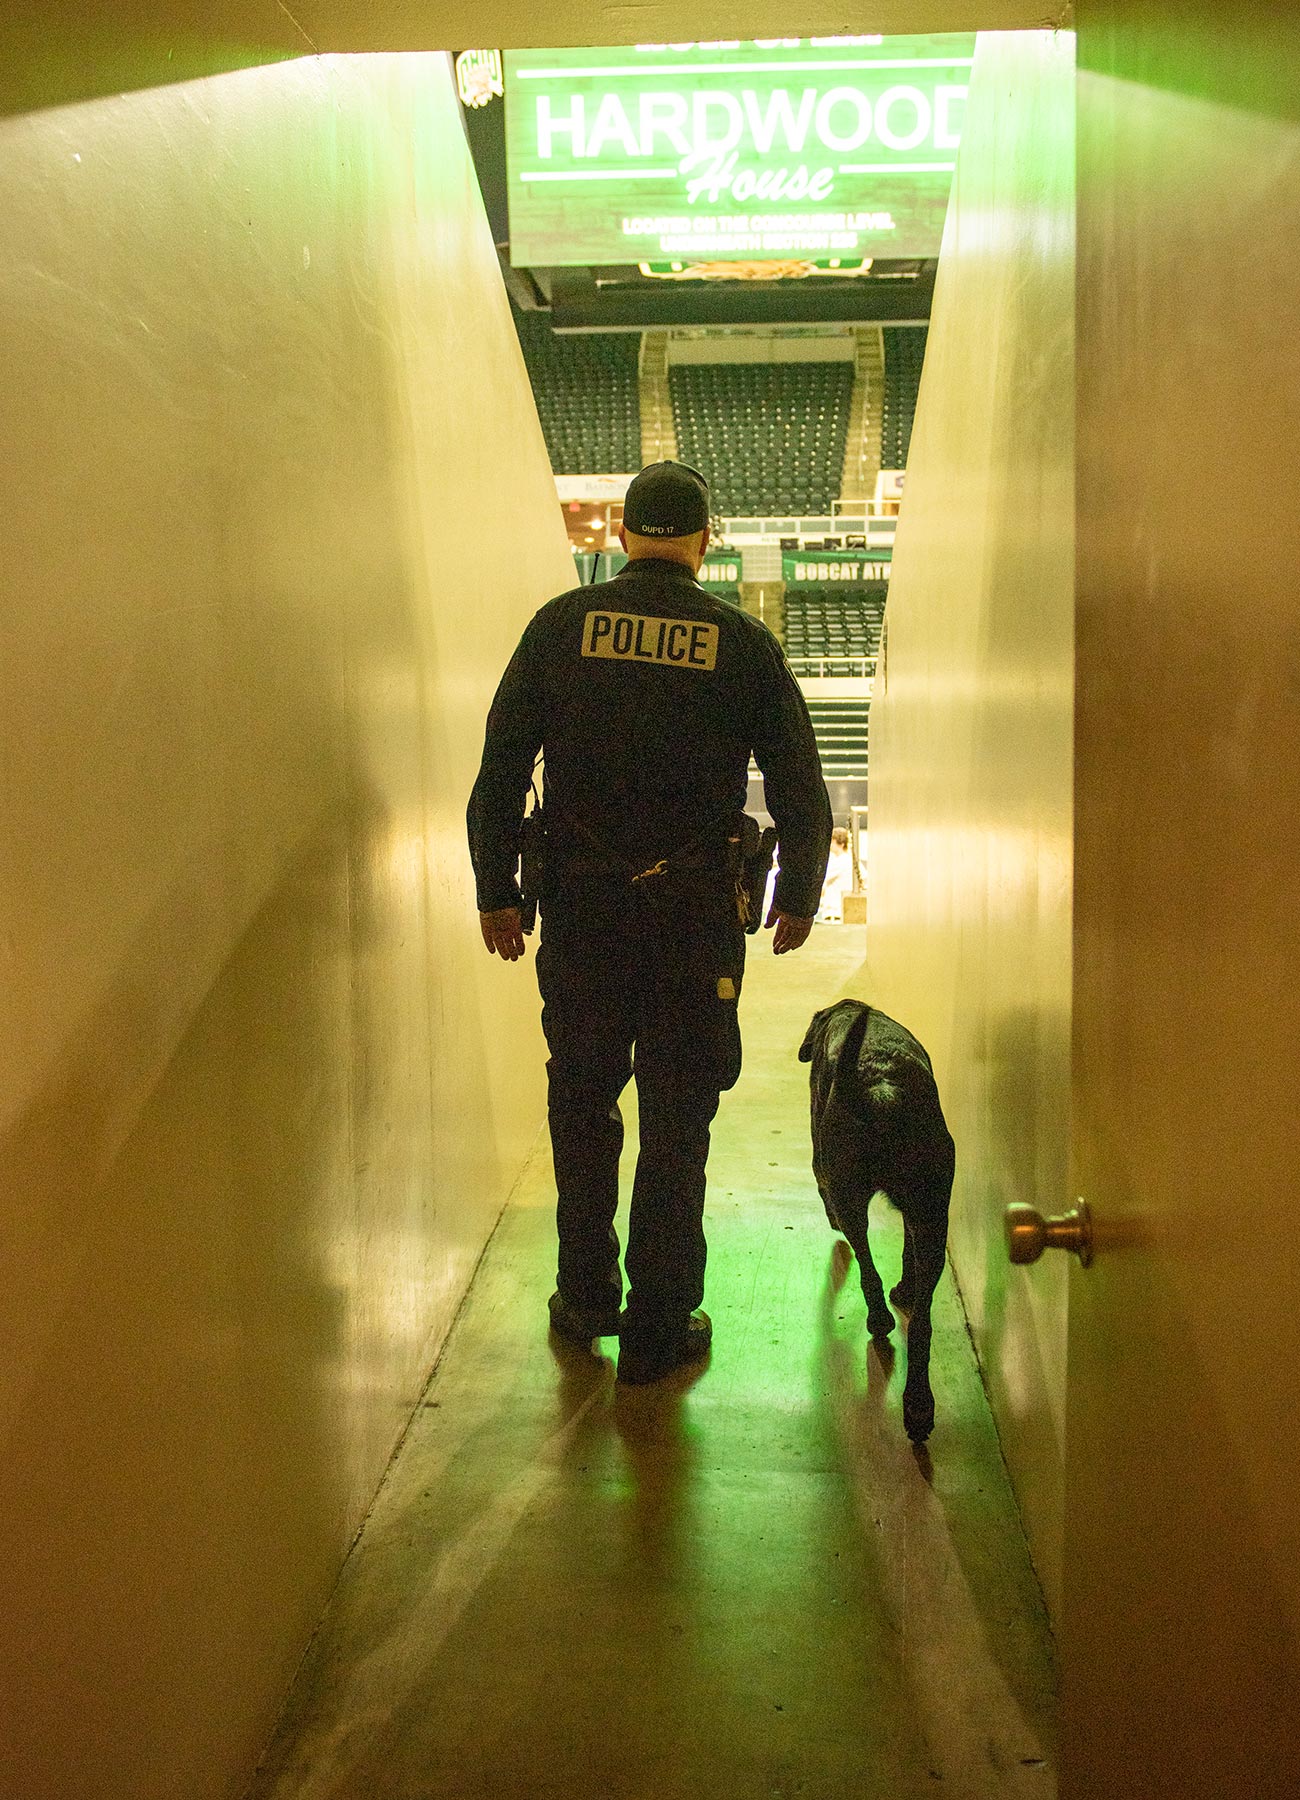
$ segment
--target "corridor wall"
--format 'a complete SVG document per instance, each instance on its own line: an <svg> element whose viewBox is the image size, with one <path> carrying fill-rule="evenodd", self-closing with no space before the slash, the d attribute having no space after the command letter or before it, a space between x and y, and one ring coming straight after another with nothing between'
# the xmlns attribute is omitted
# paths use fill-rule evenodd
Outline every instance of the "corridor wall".
<svg viewBox="0 0 1300 1800"><path fill-rule="evenodd" d="M886 615L881 674L871 714L871 869L866 996L908 1023L931 1051L959 1158L949 1245L1037 1567L1053 1607L1060 1593L1067 1259L1012 1270L1002 1240L1004 1205L1024 1200L1052 1211L1068 1203L1070 1016L1073 526L1073 36L1068 33L981 34L943 245Z"/></svg>
<svg viewBox="0 0 1300 1800"><path fill-rule="evenodd" d="M26 1800L228 1800L240 1793L545 1109L532 969L489 962L479 939L462 820L494 684L531 609L573 579L549 467L443 56L306 60L0 122L0 400L6 455L0 486L0 1174L5 1302L0 1311L0 1504L8 1540L0 1615L0 1794Z"/></svg>

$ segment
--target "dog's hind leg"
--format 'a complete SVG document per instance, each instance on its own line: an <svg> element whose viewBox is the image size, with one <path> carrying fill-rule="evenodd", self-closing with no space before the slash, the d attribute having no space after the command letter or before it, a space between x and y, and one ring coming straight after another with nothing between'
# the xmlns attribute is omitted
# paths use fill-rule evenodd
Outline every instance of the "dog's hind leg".
<svg viewBox="0 0 1300 1800"><path fill-rule="evenodd" d="M867 1307L868 1331L873 1338L886 1338L894 1329L895 1319L886 1299L882 1282L871 1253L868 1236L867 1205L855 1205L852 1209L852 1223L845 1222L845 1213L851 1209L840 1209L841 1229L851 1245L858 1262L862 1290Z"/></svg>
<svg viewBox="0 0 1300 1800"><path fill-rule="evenodd" d="M829 1224L834 1231L840 1232L842 1228L838 1212L828 1194L827 1190L819 1184L819 1191Z"/></svg>
<svg viewBox="0 0 1300 1800"><path fill-rule="evenodd" d="M889 1293L889 1300L901 1310L911 1312L916 1285L915 1274L915 1247L912 1223L904 1216L904 1242L900 1280Z"/></svg>
<svg viewBox="0 0 1300 1800"><path fill-rule="evenodd" d="M945 1266L948 1214L953 1176L953 1156L950 1146L931 1173L930 1180L914 1189L903 1204L911 1250L910 1267L912 1284L910 1321L908 1329L908 1365L904 1393L903 1414L906 1433L916 1444L926 1441L934 1424L934 1401L929 1379L932 1299ZM908 1263L905 1257L904 1282L908 1280Z"/></svg>
<svg viewBox="0 0 1300 1800"><path fill-rule="evenodd" d="M945 1236L919 1231L915 1253L916 1283L907 1335L907 1372L903 1400L904 1428L912 1442L923 1443L933 1430L935 1406L929 1376L932 1298L944 1268L945 1256Z"/></svg>

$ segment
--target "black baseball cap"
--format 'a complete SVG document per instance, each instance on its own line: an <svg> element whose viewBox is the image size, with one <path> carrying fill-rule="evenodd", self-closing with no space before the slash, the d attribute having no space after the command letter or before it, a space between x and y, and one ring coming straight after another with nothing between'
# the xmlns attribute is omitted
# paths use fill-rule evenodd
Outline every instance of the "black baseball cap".
<svg viewBox="0 0 1300 1800"><path fill-rule="evenodd" d="M643 468L629 484L624 501L623 525L629 532L650 537L674 538L692 535L703 530L709 523L709 488L706 478L690 466L674 461L660 461Z"/></svg>

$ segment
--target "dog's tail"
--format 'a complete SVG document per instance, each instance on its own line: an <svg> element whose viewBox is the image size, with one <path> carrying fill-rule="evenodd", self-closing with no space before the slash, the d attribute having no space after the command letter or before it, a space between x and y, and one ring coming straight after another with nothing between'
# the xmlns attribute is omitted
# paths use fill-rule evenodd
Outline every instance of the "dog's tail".
<svg viewBox="0 0 1300 1800"><path fill-rule="evenodd" d="M888 1135L894 1128L902 1125L905 1098L903 1088L887 1074L874 1072L865 1078L861 1068L861 1053L870 1022L871 1009L865 1004L845 1035L836 1061L832 1089L839 1103L861 1119L870 1120L874 1133Z"/></svg>
<svg viewBox="0 0 1300 1800"><path fill-rule="evenodd" d="M857 1074L860 1055L870 1021L870 1007L864 1003L846 1033L836 1058L831 1090L837 1100L851 1112L861 1112L863 1095Z"/></svg>

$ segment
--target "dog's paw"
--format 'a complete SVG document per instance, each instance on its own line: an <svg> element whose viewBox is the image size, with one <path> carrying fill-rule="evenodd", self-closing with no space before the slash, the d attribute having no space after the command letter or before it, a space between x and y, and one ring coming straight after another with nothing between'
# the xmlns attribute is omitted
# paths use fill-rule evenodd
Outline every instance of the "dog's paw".
<svg viewBox="0 0 1300 1800"><path fill-rule="evenodd" d="M894 1306L905 1312L910 1312L913 1304L913 1295L911 1289L901 1282L889 1291L889 1299Z"/></svg>

